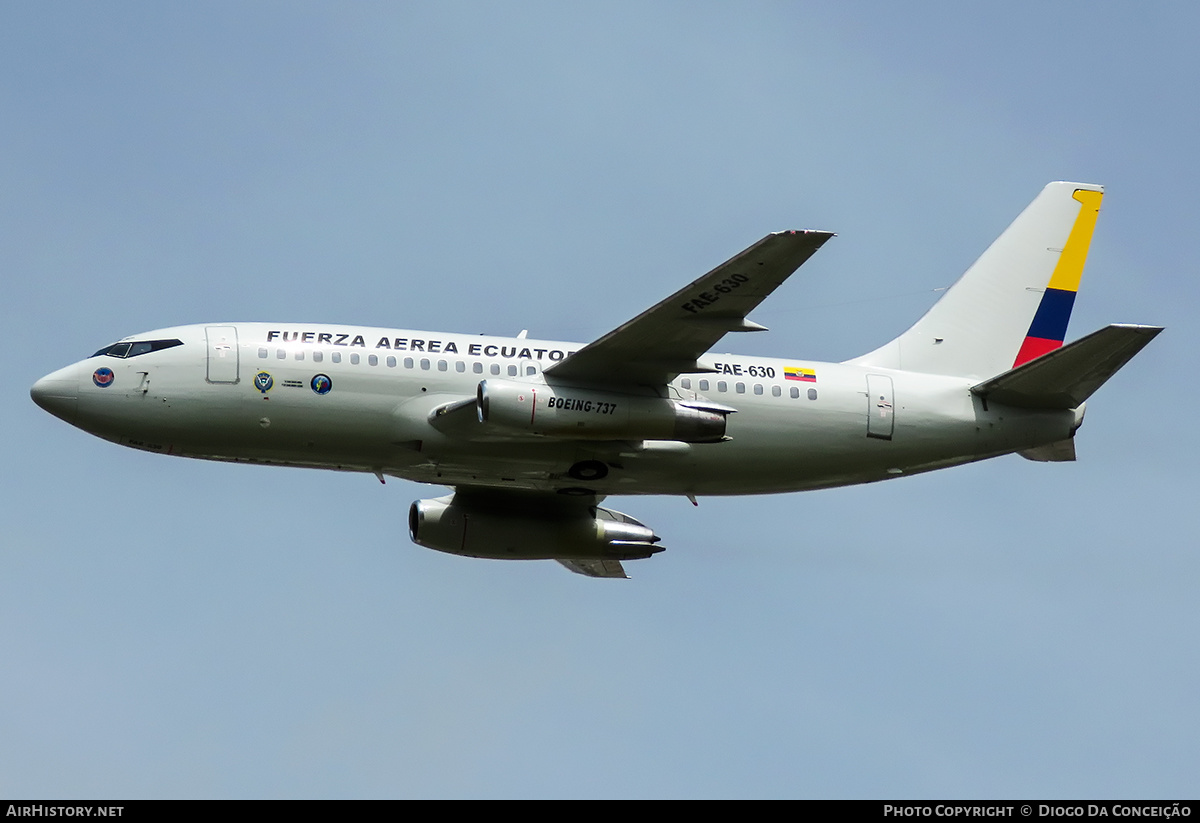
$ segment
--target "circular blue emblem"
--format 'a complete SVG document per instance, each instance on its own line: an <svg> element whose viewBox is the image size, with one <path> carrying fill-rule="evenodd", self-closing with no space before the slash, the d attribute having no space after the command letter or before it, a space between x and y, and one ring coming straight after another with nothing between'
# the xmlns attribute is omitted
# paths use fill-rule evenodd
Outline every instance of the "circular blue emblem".
<svg viewBox="0 0 1200 823"><path fill-rule="evenodd" d="M92 378L95 385L102 388L105 388L113 384L115 377L114 372L110 369L106 367L102 367L94 371Z"/></svg>
<svg viewBox="0 0 1200 823"><path fill-rule="evenodd" d="M268 372L258 372L254 378L254 385L262 394L268 392L273 386L273 378Z"/></svg>
<svg viewBox="0 0 1200 823"><path fill-rule="evenodd" d="M332 381L330 377L324 374L317 374L311 380L310 385L313 391L319 395L324 395L330 392L332 388Z"/></svg>

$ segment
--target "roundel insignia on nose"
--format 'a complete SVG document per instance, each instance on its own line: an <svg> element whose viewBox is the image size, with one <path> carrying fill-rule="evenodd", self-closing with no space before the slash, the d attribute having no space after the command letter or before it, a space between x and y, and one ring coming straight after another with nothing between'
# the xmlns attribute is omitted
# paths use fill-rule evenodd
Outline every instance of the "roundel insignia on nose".
<svg viewBox="0 0 1200 823"><path fill-rule="evenodd" d="M332 381L330 377L324 374L317 374L311 380L310 385L313 391L319 395L324 395L330 392L332 388Z"/></svg>
<svg viewBox="0 0 1200 823"><path fill-rule="evenodd" d="M115 378L114 372L110 369L106 367L102 367L94 371L92 378L95 385L102 388L108 387L114 382Z"/></svg>

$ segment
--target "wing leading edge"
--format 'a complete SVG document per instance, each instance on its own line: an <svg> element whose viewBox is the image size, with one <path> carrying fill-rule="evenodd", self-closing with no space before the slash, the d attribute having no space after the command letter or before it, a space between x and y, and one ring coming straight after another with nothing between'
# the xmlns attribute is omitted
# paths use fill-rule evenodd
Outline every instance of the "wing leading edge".
<svg viewBox="0 0 1200 823"><path fill-rule="evenodd" d="M773 233L664 300L546 370L547 378L592 382L661 385L671 381L679 374L706 371L697 361L727 333L734 331L762 331L766 328L748 320L746 316L818 250L834 234L820 231L788 231Z"/></svg>

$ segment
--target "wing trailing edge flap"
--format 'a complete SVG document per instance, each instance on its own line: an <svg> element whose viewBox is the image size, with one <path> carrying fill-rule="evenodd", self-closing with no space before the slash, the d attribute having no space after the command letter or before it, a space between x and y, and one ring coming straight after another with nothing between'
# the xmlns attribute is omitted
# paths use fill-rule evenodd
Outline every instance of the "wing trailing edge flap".
<svg viewBox="0 0 1200 823"><path fill-rule="evenodd" d="M1076 460L1075 439L1072 437L1045 445L1016 452L1022 457L1035 462L1072 462Z"/></svg>
<svg viewBox="0 0 1200 823"><path fill-rule="evenodd" d="M572 572L594 578L605 578L628 579L628 577L619 561L615 560L593 560L561 559L556 561Z"/></svg>
<svg viewBox="0 0 1200 823"><path fill-rule="evenodd" d="M971 391L987 400L1020 408L1062 410L1078 407L1163 330L1162 327L1115 324L1099 330L1020 366L974 386Z"/></svg>
<svg viewBox="0 0 1200 823"><path fill-rule="evenodd" d="M547 378L553 380L651 385L663 385L683 373L710 371L697 361L727 333L761 331L766 328L747 319L747 315L817 251L834 234L820 231L788 231L771 234L664 300L544 371Z"/></svg>

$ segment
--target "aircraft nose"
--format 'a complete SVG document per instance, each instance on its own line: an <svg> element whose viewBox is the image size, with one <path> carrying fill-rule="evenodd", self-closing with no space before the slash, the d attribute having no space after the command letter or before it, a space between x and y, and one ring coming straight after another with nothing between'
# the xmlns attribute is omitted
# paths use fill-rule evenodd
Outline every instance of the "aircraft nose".
<svg viewBox="0 0 1200 823"><path fill-rule="evenodd" d="M51 373L38 380L30 389L31 398L40 407L51 414L69 423L74 423L77 409L78 387L78 374L75 366L69 366Z"/></svg>

